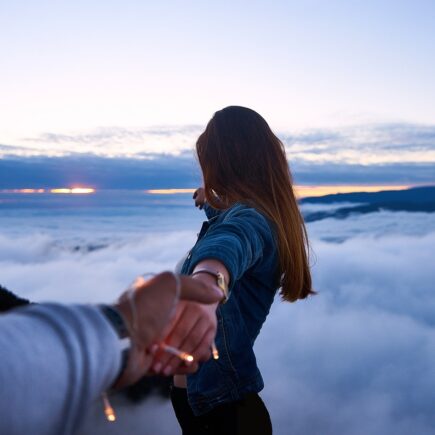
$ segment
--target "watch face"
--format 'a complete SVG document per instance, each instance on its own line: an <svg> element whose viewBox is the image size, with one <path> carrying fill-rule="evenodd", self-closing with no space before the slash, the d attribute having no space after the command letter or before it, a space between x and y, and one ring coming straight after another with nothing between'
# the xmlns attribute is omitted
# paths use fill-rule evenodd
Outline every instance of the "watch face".
<svg viewBox="0 0 435 435"><path fill-rule="evenodd" d="M226 284L225 279L222 273L218 272L217 273L217 284L224 294L224 301L225 303L228 298L228 288Z"/></svg>

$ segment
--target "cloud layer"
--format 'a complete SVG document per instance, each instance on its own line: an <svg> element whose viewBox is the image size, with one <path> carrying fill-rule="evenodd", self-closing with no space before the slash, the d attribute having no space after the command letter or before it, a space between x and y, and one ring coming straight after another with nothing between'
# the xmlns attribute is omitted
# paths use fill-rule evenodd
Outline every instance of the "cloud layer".
<svg viewBox="0 0 435 435"><path fill-rule="evenodd" d="M160 155L147 156L147 158L110 158L91 156L6 158L0 159L0 189L13 189L34 187L43 188L76 185L87 185L102 189L140 189L197 187L202 179L198 165L193 153L189 152L177 157ZM358 164L314 163L290 160L290 166L296 183L300 185L314 185L355 184L388 185L397 184L404 185L433 184L435 180L434 163L394 164L384 164L366 166Z"/></svg>
<svg viewBox="0 0 435 435"><path fill-rule="evenodd" d="M16 146L6 144L0 145L0 189L27 187L37 185L51 187L67 183L85 183L103 188L146 188L160 187L163 183L172 187L187 186L199 178L199 172L194 157L194 144L203 127L193 125L129 129L116 127L95 129L91 131L62 134L49 132L33 138L25 138ZM297 132L279 134L285 145L290 165L298 184L412 184L433 183L435 179L435 125L398 124L371 124L332 130L305 130Z"/></svg>
<svg viewBox="0 0 435 435"><path fill-rule="evenodd" d="M347 164L373 164L435 162L435 125L404 123L377 123L330 129L307 129L289 132L277 132L292 159L308 162ZM65 133L47 132L35 137L24 138L15 146L0 145L0 155L35 156L61 156L87 153L103 157L133 157L156 154L175 155L192 150L197 138L205 127L198 125L183 125L177 126L166 125L143 128L101 127L93 130Z"/></svg>
<svg viewBox="0 0 435 435"><path fill-rule="evenodd" d="M384 212L350 218L344 221L331 219L308 225L314 251L313 268L315 287L320 293L309 300L291 304L276 302L255 347L267 387L262 394L271 412L276 435L387 435L432 434L435 423L433 409L435 385L435 322L432 317L435 310L433 255L435 232L433 214ZM151 227L140 230L140 218L124 221L109 217L98 232L96 220L83 221L75 228L68 225L53 230L50 222L60 222L56 217L38 220L23 227L27 235L19 235L3 215L0 240L0 261L3 284L33 300L92 301L112 301L137 273L171 268L195 240L195 230L154 232ZM134 433L173 435L176 424L167 404L152 401L131 409L120 398L117 402L123 423ZM115 427L107 429L97 405L83 433L116 433ZM96 250L74 249L76 243L95 244L104 237L107 245ZM201 221L191 222L194 227Z"/></svg>
<svg viewBox="0 0 435 435"><path fill-rule="evenodd" d="M404 123L389 124L376 124L362 125L344 128L337 130L308 130L289 135L283 135L283 140L290 156L294 156L298 160L316 163L328 162L338 164L352 164L357 165L409 163L422 162L435 162L435 126Z"/></svg>
<svg viewBox="0 0 435 435"><path fill-rule="evenodd" d="M315 246L318 262L314 268L315 284L320 294L308 301L289 306L277 303L257 346L260 362L265 368L266 386L265 397L274 403L274 417L280 428L289 428L279 433L312 434L432 434L435 419L429 405L434 399L435 378L432 373L435 362L435 334L433 316L435 301L433 293L434 272L430 265L435 239L435 232L421 237L400 236L375 238L368 236L350 239L341 244L316 242Z"/></svg>
<svg viewBox="0 0 435 435"><path fill-rule="evenodd" d="M146 158L104 158L90 155L65 157L42 157L8 158L0 159L0 189L12 189L32 187L49 188L62 186L79 185L93 186L99 189L146 189L176 187L191 187L198 186L201 182L200 170L192 154L177 157L160 155L151 155Z"/></svg>

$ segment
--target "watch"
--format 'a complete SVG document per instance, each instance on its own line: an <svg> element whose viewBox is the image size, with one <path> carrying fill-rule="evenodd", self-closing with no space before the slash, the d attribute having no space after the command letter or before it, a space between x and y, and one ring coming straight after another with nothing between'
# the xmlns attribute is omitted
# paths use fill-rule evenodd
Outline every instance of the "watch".
<svg viewBox="0 0 435 435"><path fill-rule="evenodd" d="M223 294L223 298L221 302L223 304L227 302L229 297L229 292L227 283L226 283L224 275L220 272L218 271L214 271L204 268L200 268L202 269L195 270L190 276L194 276L200 273L205 273L210 275L216 278L216 283L218 287L219 287Z"/></svg>
<svg viewBox="0 0 435 435"><path fill-rule="evenodd" d="M124 319L120 313L117 309L110 305L100 304L99 309L109 322L117 334L120 340L120 347L122 354L122 358L120 371L118 377L122 374L127 365L129 353L131 348L131 342L129 332Z"/></svg>

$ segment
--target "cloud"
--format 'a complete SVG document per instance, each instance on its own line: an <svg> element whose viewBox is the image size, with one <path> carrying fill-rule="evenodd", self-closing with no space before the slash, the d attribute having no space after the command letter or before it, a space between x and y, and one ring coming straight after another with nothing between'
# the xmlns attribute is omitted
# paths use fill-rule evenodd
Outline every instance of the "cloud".
<svg viewBox="0 0 435 435"><path fill-rule="evenodd" d="M374 238L396 237L399 234L403 236L418 237L422 236L430 232L435 232L435 224L434 213L419 213L381 211L376 213L364 214L356 214L344 219L339 220L330 218L315 222L309 223L310 234L313 239L328 242L340 243L351 238L365 237L370 236ZM313 212L316 208L325 210L323 206L318 204L309 204L308 206ZM332 204L332 208L337 207L336 205ZM304 210L306 206L301 207Z"/></svg>
<svg viewBox="0 0 435 435"><path fill-rule="evenodd" d="M297 144L312 145L329 145L331 149L336 150L344 146L357 147L368 147L373 146L391 149L400 149L404 147L408 148L432 150L435 148L434 138L435 136L435 125L430 125L406 123L377 123L357 125L335 129L307 129L289 134L280 135L290 147ZM335 143L337 148L332 148Z"/></svg>
<svg viewBox="0 0 435 435"><path fill-rule="evenodd" d="M165 125L143 128L102 127L83 132L75 132L67 134L51 132L47 132L35 137L28 137L20 142L35 150L40 150L40 155L68 155L80 153L91 153L99 156L122 157L136 157L142 155L162 154L169 155L178 155L188 150L192 150L196 140L203 128L197 125L186 125L178 126Z"/></svg>
<svg viewBox="0 0 435 435"><path fill-rule="evenodd" d="M192 181L191 173L198 171L194 161L194 144L202 128L196 125L180 126L162 126L132 129L116 127L99 128L91 131L66 134L49 132L33 138L27 138L16 145L0 145L0 188L16 188L38 185L51 187L68 183L80 182L107 188L122 188L161 187L160 177L162 173L165 186L184 187ZM435 126L398 123L355 126L341 129L307 130L286 134L279 134L286 147L289 161L297 184L412 184L433 183L435 179Z"/></svg>
<svg viewBox="0 0 435 435"><path fill-rule="evenodd" d="M290 132L276 132L284 143L291 161L360 165L375 164L410 163L424 163L435 162L435 125L429 125L406 123L378 123L331 129L308 129ZM62 156L86 153L104 157L131 157L153 154L178 155L183 152L192 151L197 138L205 126L193 125L183 125L179 126L163 125L144 128L102 127L91 130L65 133L46 132L38 136L17 140L16 147L11 145L0 147L0 155L14 155L22 156L37 155Z"/></svg>
<svg viewBox="0 0 435 435"><path fill-rule="evenodd" d="M302 160L292 160L290 157L290 166L296 183L312 185L321 184L402 184L432 184L435 180L435 168L434 163L403 163L381 164L372 164L368 165L324 162L312 162L308 163Z"/></svg>
<svg viewBox="0 0 435 435"><path fill-rule="evenodd" d="M88 155L61 157L18 157L0 159L0 189L10 189L36 187L49 188L81 184L93 186L102 189L143 189L177 187L196 187L202 182L198 164L192 152L186 152L178 156L171 156L155 154L138 156L134 158L111 158ZM341 184L431 184L435 182L434 164L416 164L365 165L324 163L308 163L300 161L290 161L290 166L296 183L302 185Z"/></svg>
<svg viewBox="0 0 435 435"><path fill-rule="evenodd" d="M103 189L144 189L178 187L195 187L202 183L198 165L192 153L178 157L152 154L142 158L104 158L92 155L88 155L64 157L44 157L8 158L0 159L0 189L11 189L32 187L47 188L75 185L87 185Z"/></svg>
<svg viewBox="0 0 435 435"><path fill-rule="evenodd" d="M369 236L349 239L340 245L316 241L317 265L313 268L315 285L320 294L310 300L292 305L276 304L256 346L260 364L264 367L266 387L264 396L271 405L273 418L283 433L306 434L382 434L432 434L435 419L429 405L432 401L435 384L433 369L435 362L435 334L433 316L435 301L433 294L434 270L430 267L435 233L420 237L401 236L374 238Z"/></svg>
<svg viewBox="0 0 435 435"><path fill-rule="evenodd" d="M84 302L113 301L135 276L143 273L173 269L176 263L185 253L195 239L195 233L191 231L181 232L174 233L157 233L134 236L125 234L123 241L115 240L105 244L91 240L83 247L80 243L74 244L74 238L66 243L52 236L37 234L30 236L0 236L0 262L2 266L2 284L20 294L25 294L34 301L55 300L66 302ZM88 245L101 247L99 249L85 249Z"/></svg>
<svg viewBox="0 0 435 435"><path fill-rule="evenodd" d="M262 395L271 411L276 435L388 435L431 434L435 425L433 402L435 387L435 322L432 317L435 310L433 255L435 243L435 226L433 214L382 212L339 220L329 219L311 224L308 228L315 256L312 268L317 296L292 304L276 302L256 344L256 351L266 386ZM148 228L140 227L146 216L124 217L107 215L102 218L77 219L55 216L40 217L33 221L24 218L13 225L14 217L2 217L2 235L0 239L1 282L26 297L36 300L50 299L66 301L112 301L137 273L170 269L194 242L202 216L186 219L190 226L180 225L179 212L171 225L183 226L185 231L171 230L170 214ZM154 400L132 407L117 399L120 415L131 433L174 434L176 423L168 405ZM98 403L91 413L83 434L116 433L114 428L107 429ZM98 250L74 249L77 245L82 247L102 242L106 243Z"/></svg>
<svg viewBox="0 0 435 435"><path fill-rule="evenodd" d="M165 125L146 128L139 128L105 127L101 127L87 133L65 134L52 133L48 132L33 138L26 138L27 141L32 142L51 143L60 144L58 143L95 144L101 142L119 142L131 139L138 140L142 140L147 136L157 136L172 137L179 134L200 134L202 126L196 125L183 125L179 126Z"/></svg>
<svg viewBox="0 0 435 435"><path fill-rule="evenodd" d="M282 135L290 161L294 160L303 162L357 165L366 165L373 164L380 165L435 162L435 126L405 123L390 123L388 124L376 124L362 125L332 130L325 129L321 130L307 130L286 135Z"/></svg>

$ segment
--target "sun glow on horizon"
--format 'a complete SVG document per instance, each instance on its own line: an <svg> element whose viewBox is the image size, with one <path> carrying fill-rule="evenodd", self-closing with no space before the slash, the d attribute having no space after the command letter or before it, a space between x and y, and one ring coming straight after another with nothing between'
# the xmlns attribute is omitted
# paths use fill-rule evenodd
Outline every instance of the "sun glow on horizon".
<svg viewBox="0 0 435 435"><path fill-rule="evenodd" d="M42 189L28 188L25 188L21 189L4 189L0 190L0 193L17 193L26 194L45 193L46 191L47 190L40 188Z"/></svg>
<svg viewBox="0 0 435 435"><path fill-rule="evenodd" d="M414 186L408 185L319 185L315 186L295 185L294 187L295 193L298 198L323 196L326 195L344 193L367 192L376 192L394 190L405 190Z"/></svg>
<svg viewBox="0 0 435 435"><path fill-rule="evenodd" d="M1 189L0 193L7 194L41 194L45 193L56 194L91 194L96 192L96 189L92 188L84 187L74 187L70 188L55 188L51 189L37 188L8 189Z"/></svg>
<svg viewBox="0 0 435 435"><path fill-rule="evenodd" d="M159 194L164 195L179 194L190 193L194 193L196 189L192 188L182 188L178 189L174 188L169 188L171 189L155 189L145 190L145 193L152 194Z"/></svg>
<svg viewBox="0 0 435 435"><path fill-rule="evenodd" d="M414 185L294 185L295 194L297 198L312 197L343 193L366 192L376 192L392 190L404 190L418 186ZM63 194L67 195L74 194L84 195L97 193L97 189L89 187L70 187L66 188L33 188L11 189L0 189L0 194ZM196 188L169 188L165 189L149 189L140 192L152 195L167 195L190 194L195 192Z"/></svg>
<svg viewBox="0 0 435 435"><path fill-rule="evenodd" d="M50 189L50 193L55 194L91 194L96 192L97 191L93 188L76 187L74 188L62 188Z"/></svg>
<svg viewBox="0 0 435 435"><path fill-rule="evenodd" d="M387 190L404 190L413 186L409 185L316 185L312 186L298 185L294 186L295 193L298 198L320 196L332 194L342 193L365 192L377 192ZM149 194L166 195L193 193L197 189L191 189L185 188L183 189L156 189L146 190L145 192Z"/></svg>

